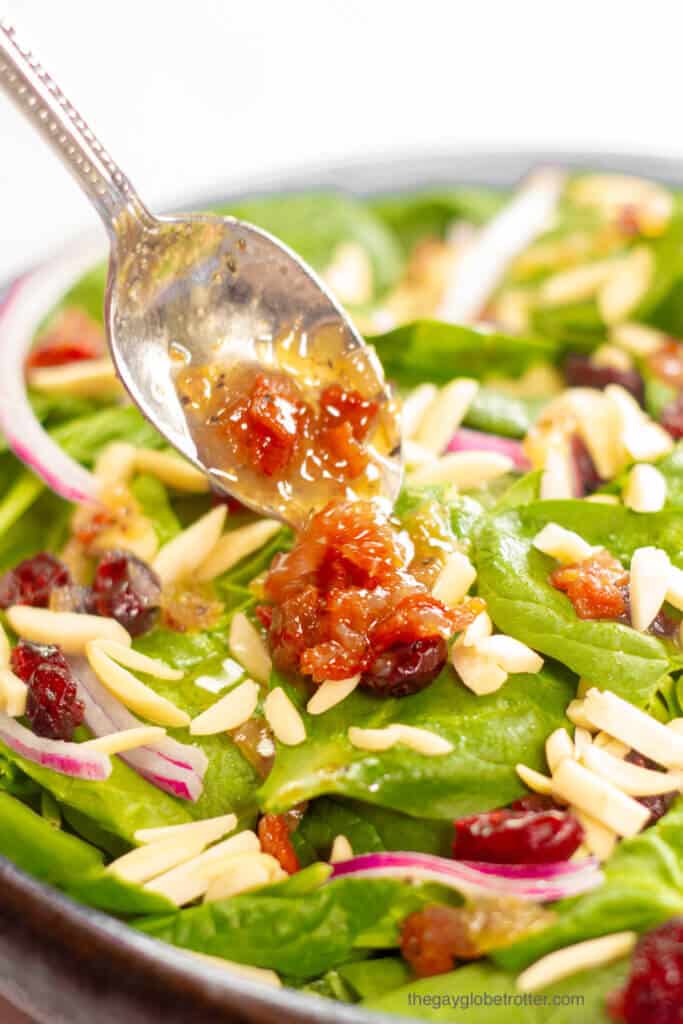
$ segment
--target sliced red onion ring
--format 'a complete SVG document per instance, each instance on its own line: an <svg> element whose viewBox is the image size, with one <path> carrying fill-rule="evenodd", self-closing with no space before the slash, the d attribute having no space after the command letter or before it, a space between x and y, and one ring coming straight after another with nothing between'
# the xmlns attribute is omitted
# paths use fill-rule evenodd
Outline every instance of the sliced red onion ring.
<svg viewBox="0 0 683 1024"><path fill-rule="evenodd" d="M581 861L567 861L541 865L503 865L458 861L431 855L411 852L386 852L365 854L334 865L330 878L351 877L388 877L435 882L464 893L514 896L520 899L542 902L549 902L580 894L600 885L604 878L596 860L591 858Z"/></svg>
<svg viewBox="0 0 683 1024"><path fill-rule="evenodd" d="M480 316L489 298L513 259L544 230L557 206L567 175L557 167L540 167L530 174L507 205L481 229L471 244L466 247L454 270L453 279L448 286L436 318L458 324L474 323Z"/></svg>
<svg viewBox="0 0 683 1024"><path fill-rule="evenodd" d="M109 756L89 749L81 744L48 739L37 736L18 722L0 712L0 740L22 757L61 774L88 781L102 781L108 778L112 770L112 765Z"/></svg>
<svg viewBox="0 0 683 1024"><path fill-rule="evenodd" d="M511 459L520 471L527 472L531 469L531 464L524 454L521 442L493 434L467 428L460 428L454 435L449 444L447 450L451 452L474 451L489 451L504 455Z"/></svg>
<svg viewBox="0 0 683 1024"><path fill-rule="evenodd" d="M203 792L203 778L208 766L208 759L200 748L167 737L156 744L134 749L118 755L138 773L159 788L177 797L195 802ZM72 672L79 685L79 694L85 705L85 723L97 737L137 727L144 724L101 684L84 658L70 657L69 661Z"/></svg>
<svg viewBox="0 0 683 1024"><path fill-rule="evenodd" d="M102 255L102 243L89 241L70 248L58 262L48 264L14 282L0 309L0 428L13 452L54 491L62 497L73 502L96 501L98 488L96 478L70 456L49 436L35 416L27 397L25 378L25 361L35 334L47 310L59 301L71 284Z"/></svg>

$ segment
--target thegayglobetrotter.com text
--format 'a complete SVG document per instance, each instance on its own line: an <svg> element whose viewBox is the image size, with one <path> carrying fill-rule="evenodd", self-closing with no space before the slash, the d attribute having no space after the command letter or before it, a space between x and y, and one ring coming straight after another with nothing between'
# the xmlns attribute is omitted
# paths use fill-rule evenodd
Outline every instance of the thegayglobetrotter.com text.
<svg viewBox="0 0 683 1024"><path fill-rule="evenodd" d="M547 995L542 993L488 993L484 992L456 993L409 993L407 997L408 1005L415 1009L428 1007L436 1010L447 1008L463 1012L484 1007L497 1007L518 1008L529 1006L546 1007L570 1007L583 1008L585 1000L584 995L568 993Z"/></svg>

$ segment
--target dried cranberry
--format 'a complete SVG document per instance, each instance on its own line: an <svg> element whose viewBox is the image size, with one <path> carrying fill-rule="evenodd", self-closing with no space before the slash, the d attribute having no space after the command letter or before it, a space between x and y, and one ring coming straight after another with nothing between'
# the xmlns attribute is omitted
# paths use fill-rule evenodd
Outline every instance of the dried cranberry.
<svg viewBox="0 0 683 1024"><path fill-rule="evenodd" d="M38 666L42 664L49 664L62 669L68 669L68 664L61 650L56 646L33 643L22 639L14 648L11 655L11 666L13 671L23 682L28 683L32 675Z"/></svg>
<svg viewBox="0 0 683 1024"><path fill-rule="evenodd" d="M683 915L671 919L659 927L640 937L634 951L629 978L624 988L610 998L608 1004L610 1013L614 1019L623 1021L627 1024L681 1024L683 1016Z"/></svg>
<svg viewBox="0 0 683 1024"><path fill-rule="evenodd" d="M116 619L132 636L139 636L152 628L158 615L161 596L161 583L153 569L135 555L125 551L111 551L106 554L98 565L92 587L92 609L98 614Z"/></svg>
<svg viewBox="0 0 683 1024"><path fill-rule="evenodd" d="M456 859L508 864L517 863L545 863L569 859L583 841L583 828L575 817L567 812L552 810L530 811L498 810L465 818L455 822L455 835L452 853Z"/></svg>
<svg viewBox="0 0 683 1024"><path fill-rule="evenodd" d="M586 387L602 390L611 384L616 384L621 386L631 393L641 406L644 402L644 383L641 374L635 370L622 370L612 366L599 366L592 362L589 356L576 353L572 353L567 356L564 366L564 374L566 382L570 387Z"/></svg>
<svg viewBox="0 0 683 1024"><path fill-rule="evenodd" d="M287 819L283 815L265 814L258 823L258 834L261 844L262 852L269 854L277 859L284 871L290 874L296 873L300 867L298 857L291 841Z"/></svg>
<svg viewBox="0 0 683 1024"><path fill-rule="evenodd" d="M76 684L68 668L48 662L41 662L34 670L29 680L26 713L34 731L37 735L48 738L68 741L72 739L75 728L83 722L85 706L78 696Z"/></svg>
<svg viewBox="0 0 683 1024"><path fill-rule="evenodd" d="M24 561L0 577L0 608L5 609L15 604L30 605L36 607L47 607L53 590L70 584L71 580L67 567L55 557L47 553L40 553Z"/></svg>
<svg viewBox="0 0 683 1024"><path fill-rule="evenodd" d="M650 817L645 827L649 827L653 825L667 813L678 795L677 791L637 798L639 802L650 810ZM626 756L625 760L638 766L652 770L663 770L657 763L637 752L632 750Z"/></svg>
<svg viewBox="0 0 683 1024"><path fill-rule="evenodd" d="M456 958L469 959L475 958L478 953L468 933L467 924L461 908L433 905L411 914L404 920L401 929L401 952L403 957L411 966L418 977L428 977L448 972L454 969Z"/></svg>
<svg viewBox="0 0 683 1024"><path fill-rule="evenodd" d="M665 407L660 418L660 423L669 433L676 440L683 438L683 391L676 399Z"/></svg>
<svg viewBox="0 0 683 1024"><path fill-rule="evenodd" d="M447 659L447 642L441 637L434 637L396 645L385 651L376 658L368 671L362 675L360 685L384 696L401 697L416 693L429 685L441 671Z"/></svg>
<svg viewBox="0 0 683 1024"><path fill-rule="evenodd" d="M603 483L587 447L579 435L575 434L571 438L571 454L573 466L575 485L575 493L577 497L583 497L594 492Z"/></svg>

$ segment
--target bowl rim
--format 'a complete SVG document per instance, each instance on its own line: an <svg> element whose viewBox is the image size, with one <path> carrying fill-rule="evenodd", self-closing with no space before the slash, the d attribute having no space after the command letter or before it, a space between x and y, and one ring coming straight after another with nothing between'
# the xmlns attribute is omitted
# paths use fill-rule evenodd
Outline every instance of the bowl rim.
<svg viewBox="0 0 683 1024"><path fill-rule="evenodd" d="M210 1015L201 1017L202 1021L256 1020L264 1013L271 1013L269 1020L353 1024L379 1024L383 1021L416 1020L365 1010L356 1005L329 1001L289 988L273 989L187 955L183 950L139 932L113 916L76 902L47 883L40 882L0 855L0 949L6 962L0 967L0 993L38 1020L82 1024L92 1020L88 1007L84 1017L77 1011L85 972L97 972L98 957L106 957L107 969L132 972L138 984L129 984L131 1002L120 1004L132 1010L168 995L193 1013L177 1020L194 1020L194 1007ZM271 174L250 185L201 195L190 204L200 209L273 192L337 189L360 195L385 194L450 185L509 187L537 164L558 164L564 167L632 174L683 187L683 159L623 151L548 149L527 146L505 148L487 147L414 153L378 154L374 159L345 163L334 163L279 175ZM21 984L20 961L35 955L43 959L45 979L53 985L60 969L72 974L73 1000L69 1017L54 1016L44 997L38 998ZM97 233L89 231L56 250L39 268L45 274L69 251L96 244ZM114 1017L100 1004L98 1014L103 1024L139 1018L124 1017L122 1009L113 1008ZM19 269L12 281L29 278L35 267ZM0 288L0 304L3 294L12 282Z"/></svg>

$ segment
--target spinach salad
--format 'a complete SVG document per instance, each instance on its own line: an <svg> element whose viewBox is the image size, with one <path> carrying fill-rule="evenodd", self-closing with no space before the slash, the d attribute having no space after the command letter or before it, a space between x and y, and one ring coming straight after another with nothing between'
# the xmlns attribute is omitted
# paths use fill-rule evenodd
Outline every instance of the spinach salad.
<svg viewBox="0 0 683 1024"><path fill-rule="evenodd" d="M674 1024L683 1001L683 343L683 208L679 193L640 178L540 168L512 192L454 187L367 199L332 193L266 196L225 209L278 235L318 271L375 349L401 411L405 481L394 508L353 496L353 478L367 466L364 444L378 411L356 393L329 386L320 409L310 410L281 384L260 381L243 408L247 456L267 475L282 473L292 455L287 423L313 416L330 465L346 465L349 495L312 512L297 533L211 490L203 475L179 458L127 400L108 359L102 322L104 269L96 265L73 283L34 336L11 340L0 452L0 854L74 899L115 915L142 932L270 984L414 1018L493 1022L510 1018L531 1024L610 1020ZM97 502L78 502L82 482L97 489Z"/></svg>

